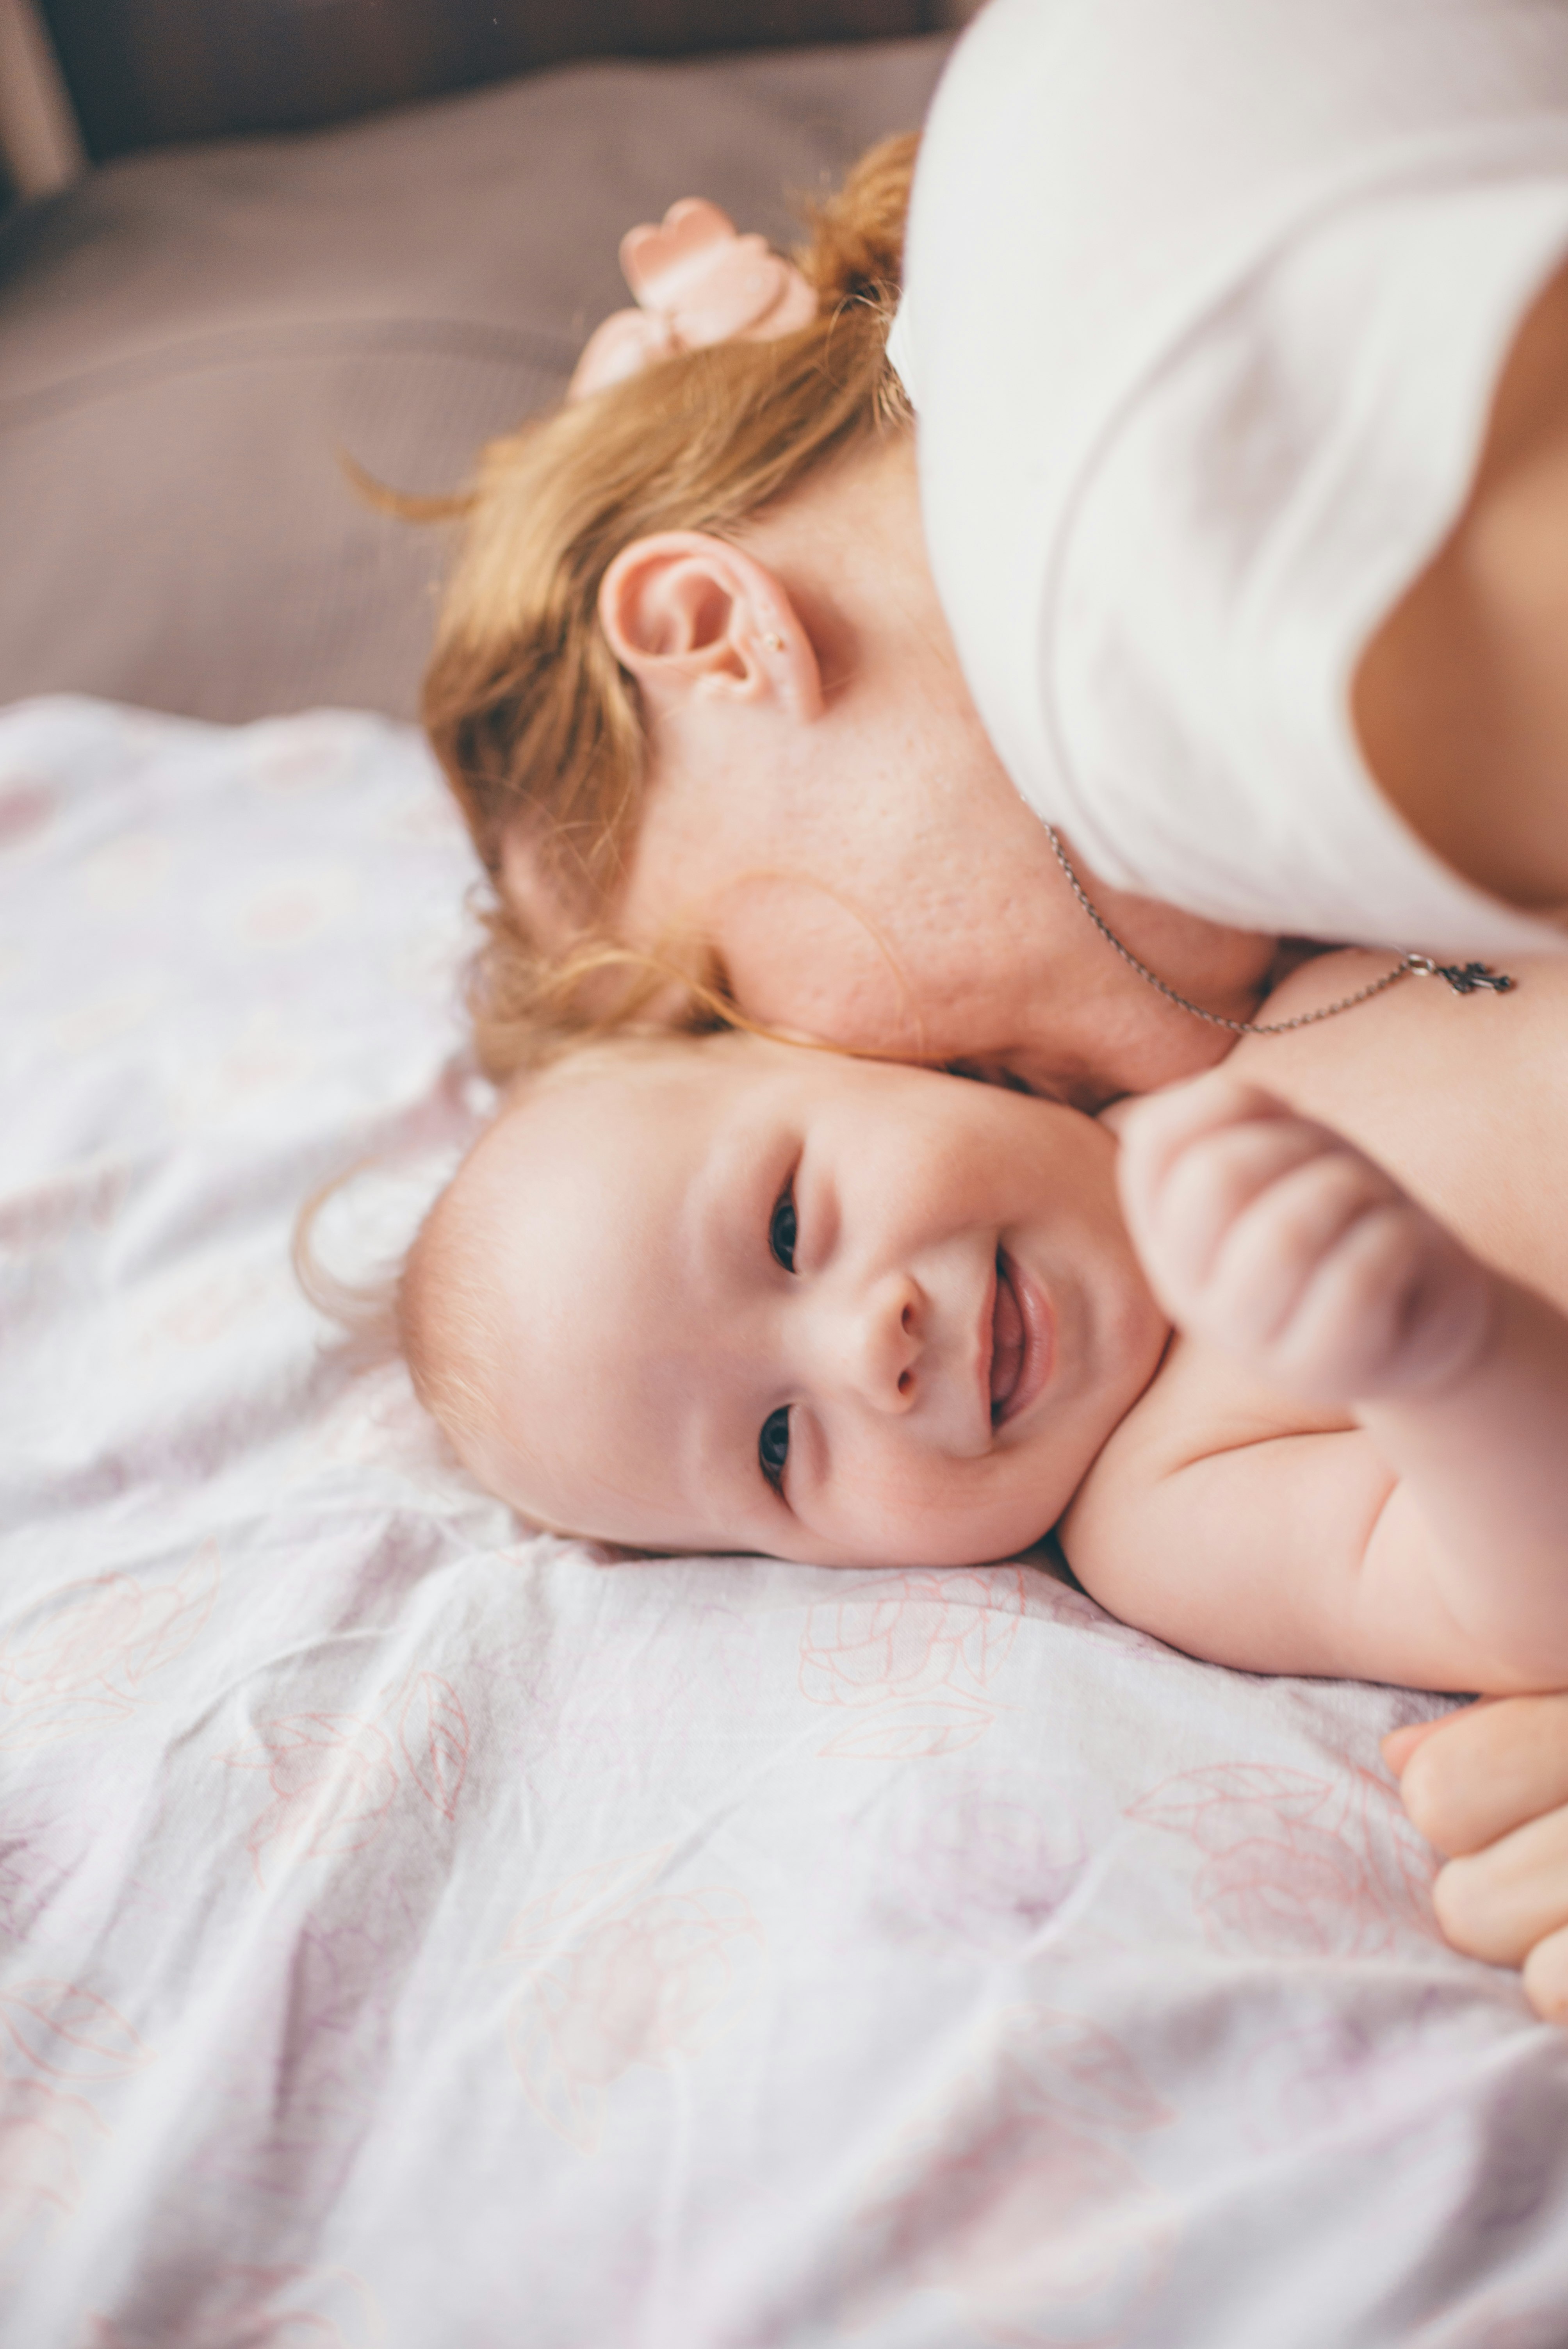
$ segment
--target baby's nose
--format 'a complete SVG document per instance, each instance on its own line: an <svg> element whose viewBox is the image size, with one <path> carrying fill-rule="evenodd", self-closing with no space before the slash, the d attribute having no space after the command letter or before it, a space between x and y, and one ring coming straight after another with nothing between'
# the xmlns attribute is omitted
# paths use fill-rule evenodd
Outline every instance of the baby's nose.
<svg viewBox="0 0 1568 2349"><path fill-rule="evenodd" d="M888 1276L867 1289L850 1319L844 1338L848 1373L865 1399L879 1410L898 1413L909 1411L917 1400L923 1342L924 1301L917 1284L905 1274Z"/></svg>

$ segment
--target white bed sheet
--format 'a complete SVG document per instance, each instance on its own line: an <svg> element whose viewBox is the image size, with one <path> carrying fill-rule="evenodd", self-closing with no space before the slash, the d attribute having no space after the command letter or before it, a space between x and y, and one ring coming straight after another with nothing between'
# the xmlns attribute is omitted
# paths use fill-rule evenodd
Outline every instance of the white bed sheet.
<svg viewBox="0 0 1568 2349"><path fill-rule="evenodd" d="M351 1379L291 1284L286 1242L304 1191L356 1154L454 1147L473 1123L455 999L468 854L418 738L371 718L327 712L230 732L69 699L0 715L0 2338L23 2349L840 2349L1121 2344L1123 2349L1559 2349L1568 2335L1568 2038L1533 2023L1512 1976L1460 1960L1434 1934L1428 1852L1404 1824L1376 1739L1427 1702L1367 1687L1255 1679L1198 1665L1120 1626L1036 1568L843 1575L748 1560L632 1564L527 1532L451 1467L394 1366Z"/></svg>

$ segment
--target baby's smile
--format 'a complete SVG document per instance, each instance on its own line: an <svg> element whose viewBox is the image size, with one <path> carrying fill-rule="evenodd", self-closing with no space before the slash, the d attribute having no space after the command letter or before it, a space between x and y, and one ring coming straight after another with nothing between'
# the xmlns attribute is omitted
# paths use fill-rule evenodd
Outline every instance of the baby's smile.
<svg viewBox="0 0 1568 2349"><path fill-rule="evenodd" d="M1052 1318L1048 1298L1004 1249L997 1249L988 1385L992 1427L999 1428L1026 1410L1047 1381L1052 1361Z"/></svg>
<svg viewBox="0 0 1568 2349"><path fill-rule="evenodd" d="M967 1080L730 1034L702 1040L639 1040L582 1058L520 1095L459 1177L444 1210L466 1281L495 1303L493 1360L463 1366L470 1390L493 1398L490 1427L458 1442L477 1471L527 1515L625 1546L762 1551L826 1564L969 1564L1028 1547L1050 1527L1157 1362L1167 1330L1138 1268L1115 1199L1113 1139L1077 1111Z"/></svg>

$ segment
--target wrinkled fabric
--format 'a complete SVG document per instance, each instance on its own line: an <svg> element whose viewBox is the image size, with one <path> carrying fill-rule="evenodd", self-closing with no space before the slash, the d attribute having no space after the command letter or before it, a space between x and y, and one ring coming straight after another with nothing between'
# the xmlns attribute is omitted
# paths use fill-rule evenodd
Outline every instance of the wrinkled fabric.
<svg viewBox="0 0 1568 2349"><path fill-rule="evenodd" d="M356 1374L292 1282L287 1244L304 1195L356 1159L404 1172L415 1206L484 1108L462 1058L458 994L469 855L418 739L384 721L332 711L230 731L65 699L0 715L0 2338L34 2349L428 2349L433 2342L546 2349L962 2349L990 2343L1161 2349L1552 2349L1568 2308L1568 2039L1532 2020L1514 1976L1459 1959L1435 1934L1429 1852L1406 1825L1376 1740L1429 1701L1372 1687L1258 1679L1198 1664L1125 1629L1037 1566L861 1574L741 1559L642 1562L531 1533L454 1467L392 1361Z"/></svg>

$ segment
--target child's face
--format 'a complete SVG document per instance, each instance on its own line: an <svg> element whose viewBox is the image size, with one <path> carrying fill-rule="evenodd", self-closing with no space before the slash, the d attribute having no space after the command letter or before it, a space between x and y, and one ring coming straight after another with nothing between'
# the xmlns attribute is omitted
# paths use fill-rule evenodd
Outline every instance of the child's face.
<svg viewBox="0 0 1568 2349"><path fill-rule="evenodd" d="M1115 1200L1111 1137L1076 1111L934 1072L728 1036L606 1059L537 1088L488 1135L460 1177L456 1206L477 1227L500 1310L492 1435L459 1441L475 1472L525 1511L573 1531L633 1546L769 1552L822 1564L958 1564L1006 1556L1039 1537L1057 1517L1099 1448L1154 1372L1168 1330L1139 1272Z"/></svg>

